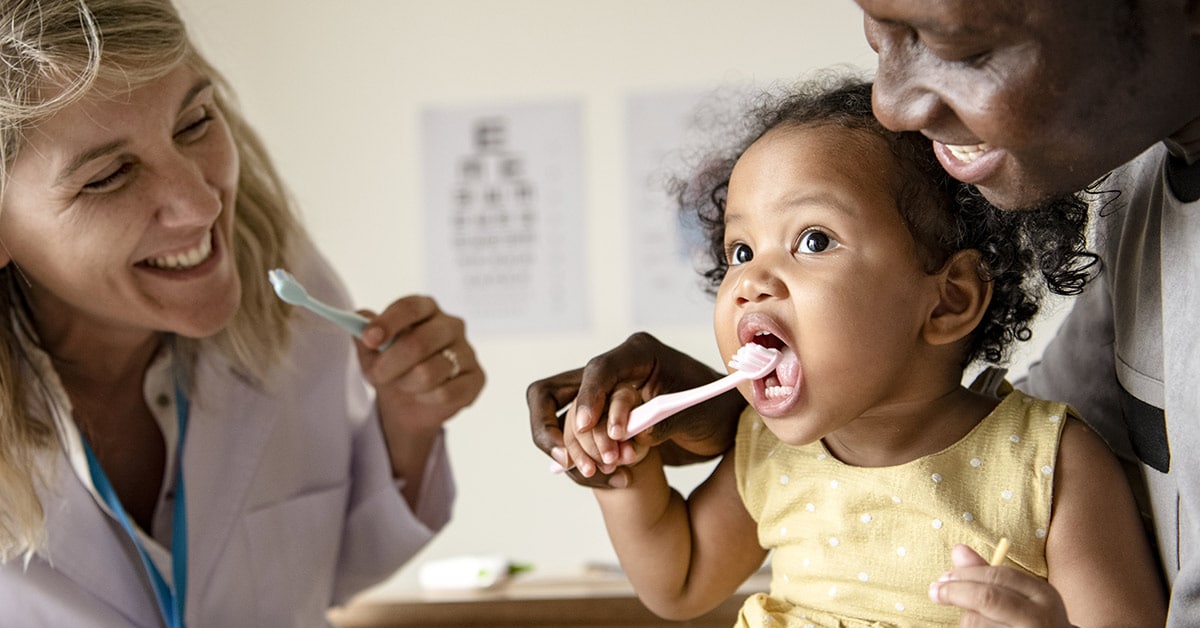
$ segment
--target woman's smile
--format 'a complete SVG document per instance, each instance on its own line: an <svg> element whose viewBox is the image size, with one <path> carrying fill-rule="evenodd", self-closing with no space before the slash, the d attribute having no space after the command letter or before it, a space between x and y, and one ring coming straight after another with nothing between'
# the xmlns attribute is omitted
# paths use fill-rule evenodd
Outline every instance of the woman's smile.
<svg viewBox="0 0 1200 628"><path fill-rule="evenodd" d="M169 270L184 270L193 268L210 258L213 252L213 235L211 230L205 234L198 245L184 251L148 258L141 263L154 268Z"/></svg>

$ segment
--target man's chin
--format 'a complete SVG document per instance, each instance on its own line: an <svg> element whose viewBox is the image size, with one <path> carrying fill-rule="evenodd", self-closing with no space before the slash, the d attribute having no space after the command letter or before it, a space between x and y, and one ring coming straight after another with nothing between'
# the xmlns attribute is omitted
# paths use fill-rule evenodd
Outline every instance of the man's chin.
<svg viewBox="0 0 1200 628"><path fill-rule="evenodd" d="M1024 211L1040 209L1052 204L1059 199L1064 195L1040 190L1029 189L1021 186L1014 187L1010 186L1001 187L981 185L977 187L981 194L994 206L1005 211Z"/></svg>
<svg viewBox="0 0 1200 628"><path fill-rule="evenodd" d="M976 188L993 206L1005 211L1024 211L1053 209L1060 207L1065 203L1069 204L1092 198L1099 194L1103 194L1105 177L1098 180L1089 182L1065 181L1053 181L1021 179L1014 181L1008 181L1001 185L976 184Z"/></svg>

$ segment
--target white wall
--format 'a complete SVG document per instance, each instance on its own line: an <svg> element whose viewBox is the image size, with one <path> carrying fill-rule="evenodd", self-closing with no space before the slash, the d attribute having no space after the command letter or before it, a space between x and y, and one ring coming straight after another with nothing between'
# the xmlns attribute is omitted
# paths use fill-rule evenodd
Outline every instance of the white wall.
<svg viewBox="0 0 1200 628"><path fill-rule="evenodd" d="M634 332L628 291L622 290L626 269L624 102L630 92L795 78L809 70L839 64L871 69L875 58L863 40L860 10L849 0L342 0L333 3L290 0L178 0L202 48L237 88L246 115L261 133L296 196L307 225L363 307L381 308L401 293L437 293L437 286L424 285L418 115L425 106L531 102L568 98L583 102L588 242L593 327L587 333L491 338L474 341L490 382L478 402L448 425L449 441L461 494L454 520L440 537L387 585L390 589L415 586L415 564L424 559L479 552L498 552L535 565L542 573L569 572L589 560L614 560L590 492L546 471L547 459L530 444L524 388L535 379L576 366ZM718 365L709 326L650 330L664 340ZM682 484L694 483L708 468L676 474Z"/></svg>

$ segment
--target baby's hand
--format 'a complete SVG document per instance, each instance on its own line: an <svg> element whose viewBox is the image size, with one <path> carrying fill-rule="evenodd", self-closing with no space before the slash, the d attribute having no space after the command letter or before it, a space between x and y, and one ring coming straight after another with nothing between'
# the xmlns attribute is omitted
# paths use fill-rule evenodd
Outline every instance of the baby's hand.
<svg viewBox="0 0 1200 628"><path fill-rule="evenodd" d="M644 456L644 450L640 454L635 450L634 443L616 440L610 437L607 430L609 422L604 419L585 425L581 425L575 411L575 407L572 403L567 410L563 427L564 444L570 464L583 477L590 478L598 472L606 475L614 472L618 466L632 464Z"/></svg>
<svg viewBox="0 0 1200 628"><path fill-rule="evenodd" d="M1016 569L1000 566L989 566L984 558L964 544L953 547L951 557L954 568L929 586L929 596L936 603L956 606L964 610L960 626L1002 625L1034 628L1066 628L1070 626L1061 596L1047 581Z"/></svg>

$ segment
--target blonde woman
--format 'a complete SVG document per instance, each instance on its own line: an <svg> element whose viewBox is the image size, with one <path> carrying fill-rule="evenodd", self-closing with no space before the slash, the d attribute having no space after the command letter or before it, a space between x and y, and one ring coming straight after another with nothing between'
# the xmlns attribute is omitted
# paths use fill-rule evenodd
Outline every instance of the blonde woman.
<svg viewBox="0 0 1200 628"><path fill-rule="evenodd" d="M395 571L448 522L454 489L442 442L442 424L477 397L485 380L459 319L443 313L429 297L403 297L372 318L361 342L278 301L265 280L268 268L287 267L319 298L346 306L343 285L305 235L262 148L235 111L219 75L194 49L174 7L165 0L0 0L0 367L0 626L324 626L326 608Z"/></svg>

